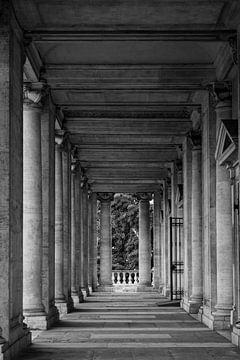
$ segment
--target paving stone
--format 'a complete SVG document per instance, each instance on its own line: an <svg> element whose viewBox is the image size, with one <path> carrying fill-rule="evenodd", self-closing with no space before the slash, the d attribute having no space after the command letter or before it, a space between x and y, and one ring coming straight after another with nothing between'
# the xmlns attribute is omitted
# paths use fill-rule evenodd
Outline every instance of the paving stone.
<svg viewBox="0 0 240 360"><path fill-rule="evenodd" d="M201 324L177 307L162 308L153 306L162 301L156 296L142 296L142 304L139 298L136 308L136 296L117 297L116 293L112 296L95 294L87 299L87 302L78 305L78 310L70 314L65 315L58 325L47 331L42 332L35 338L34 343L29 349L19 360L66 360L70 359L93 360L193 360L240 360L240 351L224 337ZM122 304L127 298L126 307ZM112 306L107 307L110 301Z"/></svg>

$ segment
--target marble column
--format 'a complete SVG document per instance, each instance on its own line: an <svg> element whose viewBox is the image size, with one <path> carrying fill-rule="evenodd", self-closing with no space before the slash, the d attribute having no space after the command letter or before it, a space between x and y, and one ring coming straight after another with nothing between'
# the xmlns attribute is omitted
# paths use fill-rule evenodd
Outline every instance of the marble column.
<svg viewBox="0 0 240 360"><path fill-rule="evenodd" d="M92 234L93 256L92 260L93 272L93 291L95 291L96 290L98 285L97 270L97 257L98 253L97 240L97 195L96 193L92 193Z"/></svg>
<svg viewBox="0 0 240 360"><path fill-rule="evenodd" d="M80 206L80 170L80 165L77 159L74 158L72 163L71 172L71 234L71 294L75 305L83 301L83 295L81 291L81 282L80 278L81 270L81 229Z"/></svg>
<svg viewBox="0 0 240 360"><path fill-rule="evenodd" d="M147 193L139 193L138 195L140 200L139 203L139 287L151 287L151 250L150 227L150 223L149 202L152 198L152 195Z"/></svg>
<svg viewBox="0 0 240 360"><path fill-rule="evenodd" d="M63 182L63 245L63 259L64 263L63 276L64 280L63 285L63 292L66 299L67 305L67 312L71 312L73 308L73 300L71 296L71 145L68 134L65 132L65 138L64 145L62 153L62 160Z"/></svg>
<svg viewBox="0 0 240 360"><path fill-rule="evenodd" d="M87 179L85 175L82 175L81 182L81 290L83 294L84 298L85 298L89 295L88 280L88 269L89 265L88 250L88 186Z"/></svg>
<svg viewBox="0 0 240 360"><path fill-rule="evenodd" d="M63 178L62 155L62 147L64 139L63 135L56 135L55 140L56 144L55 145L55 302L61 315L67 313L67 305L66 298L64 294L64 249L63 226Z"/></svg>
<svg viewBox="0 0 240 360"><path fill-rule="evenodd" d="M112 286L112 245L111 222L111 202L113 199L113 193L98 193L98 198L101 203L100 218L100 283L101 287L107 288Z"/></svg>
<svg viewBox="0 0 240 360"><path fill-rule="evenodd" d="M213 328L218 329L228 329L230 325L230 314L233 307L233 247L232 222L231 184L230 174L225 165L220 165L218 159L216 159L216 242L217 264L217 303L215 307L216 310L213 314L214 321L213 322ZM216 113L217 129L219 129L221 120L227 120L232 118L232 112L231 99L223 101L219 101L216 107Z"/></svg>
<svg viewBox="0 0 240 360"><path fill-rule="evenodd" d="M23 325L23 315L22 269L23 265L22 257L23 233L23 225L22 221L23 211L23 124L22 111L23 103L22 90L23 68L23 35L21 31L12 20L13 15L12 10L12 6L1 6L9 3L1 1L0 42L0 124L1 128L0 135L0 146L1 150L0 163L0 201L1 205L0 238L0 307L1 311L0 320L0 358L18 358L18 353L30 344L31 340L31 335L28 328Z"/></svg>
<svg viewBox="0 0 240 360"><path fill-rule="evenodd" d="M200 305L202 307L203 291L203 279L202 256L202 192L201 169L201 158L202 154L201 149L201 134L197 132L191 132L192 152L192 293L190 299L190 304L189 313L198 313Z"/></svg>
<svg viewBox="0 0 240 360"><path fill-rule="evenodd" d="M47 315L48 326L50 327L59 320L59 314L58 310L55 306L55 246L55 114L55 107L51 101L49 94L44 99L44 105L41 120L41 139L42 161L42 187L45 191L42 191L43 227L43 236L42 251L43 255L42 268L42 299Z"/></svg>
<svg viewBox="0 0 240 360"><path fill-rule="evenodd" d="M76 260L77 262L76 255L76 232L75 211L76 210L75 203L76 202L75 195L76 197L75 187L76 165L73 163L71 167L71 294L75 305L79 302L78 295L76 276Z"/></svg>
<svg viewBox="0 0 240 360"><path fill-rule="evenodd" d="M23 128L23 308L25 320L31 329L47 329L47 324L46 313L42 301L42 241L43 237L42 230L42 181L41 148L41 117L42 107L41 102L42 94L42 85L39 83L39 89L32 90L29 85L24 88Z"/></svg>
<svg viewBox="0 0 240 360"><path fill-rule="evenodd" d="M154 216L153 220L154 234L154 250L153 248L154 254L154 272L153 285L156 290L159 290L160 285L161 273L161 225L160 221L161 201L161 190L154 192Z"/></svg>
<svg viewBox="0 0 240 360"><path fill-rule="evenodd" d="M88 196L88 283L89 293L92 294L93 290L93 239L92 234L93 236L92 219L92 192L90 187L89 185Z"/></svg>
<svg viewBox="0 0 240 360"><path fill-rule="evenodd" d="M192 210L192 153L189 139L190 138L186 137L183 144L183 231L184 251L184 255L183 259L184 265L184 281L183 285L184 291L184 296L181 305L188 313L189 311L189 303L190 297L192 293L192 249L191 245L192 223L192 216L191 218Z"/></svg>

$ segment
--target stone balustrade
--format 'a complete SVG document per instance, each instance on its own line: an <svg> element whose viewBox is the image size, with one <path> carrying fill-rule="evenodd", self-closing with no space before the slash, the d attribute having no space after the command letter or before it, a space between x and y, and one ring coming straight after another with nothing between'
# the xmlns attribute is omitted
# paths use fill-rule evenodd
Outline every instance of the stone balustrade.
<svg viewBox="0 0 240 360"><path fill-rule="evenodd" d="M115 285L134 285L138 284L139 280L139 274L138 270L114 270L116 271L112 271L112 284Z"/></svg>

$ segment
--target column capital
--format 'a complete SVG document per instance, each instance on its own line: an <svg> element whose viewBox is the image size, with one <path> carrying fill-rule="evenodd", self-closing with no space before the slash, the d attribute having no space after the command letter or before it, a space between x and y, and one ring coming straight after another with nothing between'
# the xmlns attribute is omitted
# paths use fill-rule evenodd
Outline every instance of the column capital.
<svg viewBox="0 0 240 360"><path fill-rule="evenodd" d="M213 102L213 103L216 107L218 103L223 102L227 102L231 101L232 97L232 83L228 81L225 81L221 82L214 82L208 85L208 89L211 96L212 96Z"/></svg>
<svg viewBox="0 0 240 360"><path fill-rule="evenodd" d="M41 108L42 106L42 99L47 95L47 91L48 89L47 84L44 82L37 82L35 83L25 82L23 86L23 98L24 108Z"/></svg>
<svg viewBox="0 0 240 360"><path fill-rule="evenodd" d="M233 36L231 36L228 40L229 45L231 49L232 55L232 59L234 64L237 65L238 65L238 60L237 43L237 35Z"/></svg>
<svg viewBox="0 0 240 360"><path fill-rule="evenodd" d="M112 201L114 197L114 193L107 193L103 192L101 193L97 193L97 199L103 203L104 202L110 202Z"/></svg>
<svg viewBox="0 0 240 360"><path fill-rule="evenodd" d="M80 161L77 159L73 159L71 163L71 173L74 174L78 173L80 170Z"/></svg>
<svg viewBox="0 0 240 360"><path fill-rule="evenodd" d="M195 131L191 130L188 134L188 137L191 143L193 151L194 150L202 149L201 148L201 144L202 140L201 131Z"/></svg>
<svg viewBox="0 0 240 360"><path fill-rule="evenodd" d="M65 151L67 152L71 150L71 145L69 141L68 134L68 132L64 130L56 130L55 133L55 145L58 146L61 151Z"/></svg>
<svg viewBox="0 0 240 360"><path fill-rule="evenodd" d="M88 183L88 178L86 174L86 170L84 168L80 168L81 174L81 187L82 189L87 187Z"/></svg>
<svg viewBox="0 0 240 360"><path fill-rule="evenodd" d="M139 201L148 201L152 200L152 193L147 193L143 192L145 193L137 193L137 197Z"/></svg>

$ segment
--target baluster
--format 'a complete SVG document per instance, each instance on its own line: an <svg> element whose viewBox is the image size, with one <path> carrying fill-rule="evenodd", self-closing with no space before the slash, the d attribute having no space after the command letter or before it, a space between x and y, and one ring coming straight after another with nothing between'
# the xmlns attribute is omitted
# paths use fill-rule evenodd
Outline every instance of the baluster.
<svg viewBox="0 0 240 360"><path fill-rule="evenodd" d="M126 284L126 274L123 270L123 284Z"/></svg>
<svg viewBox="0 0 240 360"><path fill-rule="evenodd" d="M115 282L115 272L112 272L112 283L114 286Z"/></svg>
<svg viewBox="0 0 240 360"><path fill-rule="evenodd" d="M117 272L117 284L120 284L120 274L121 273Z"/></svg>

